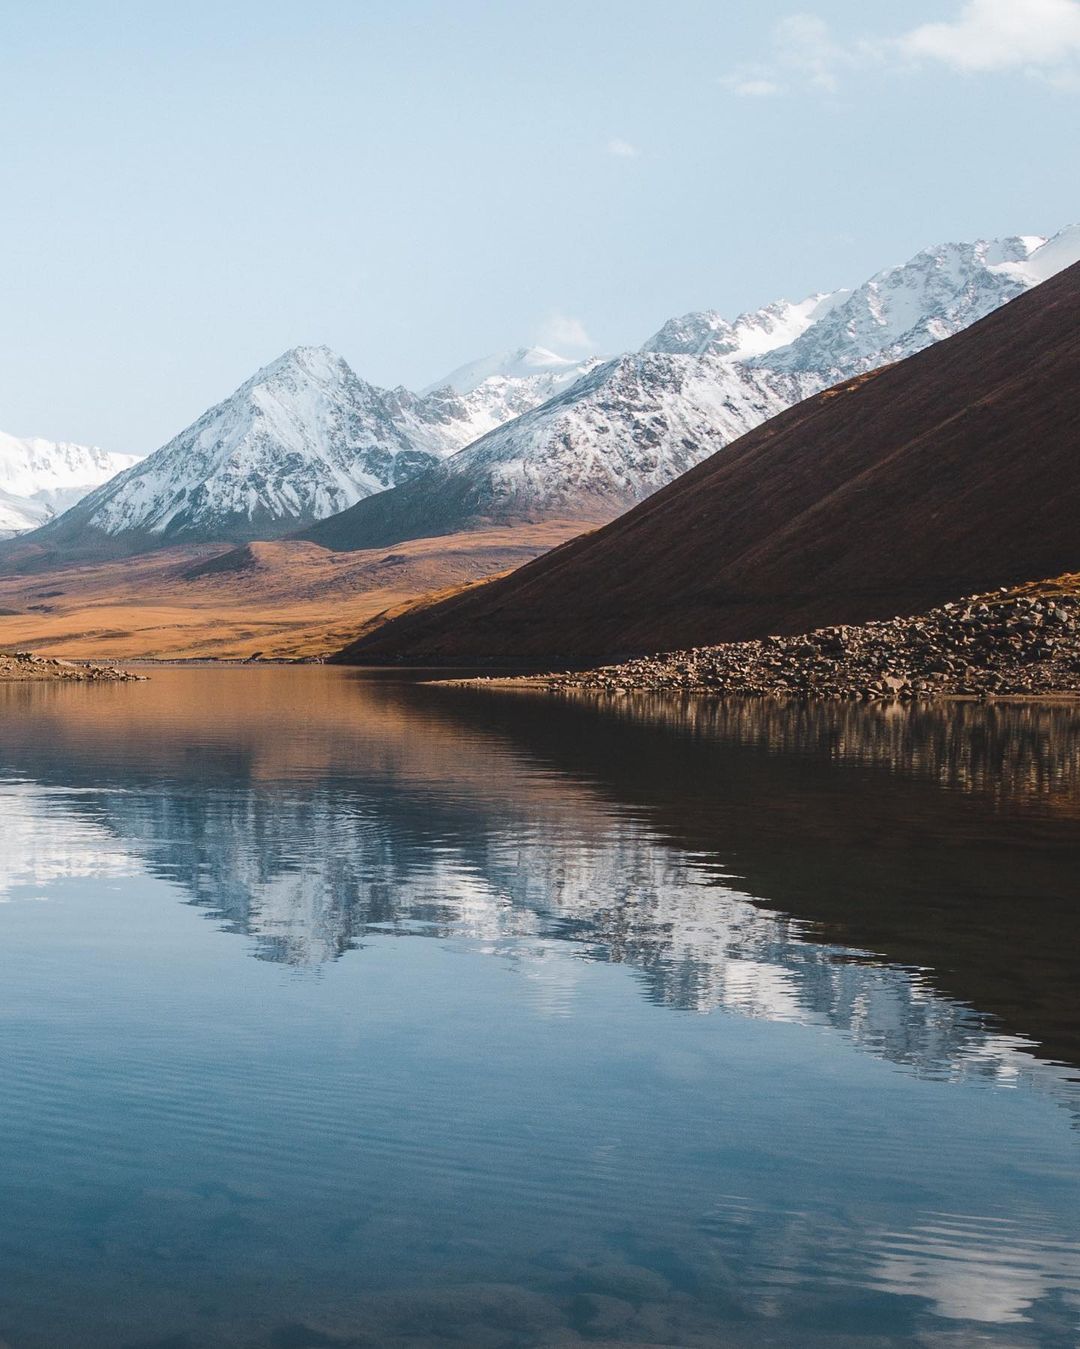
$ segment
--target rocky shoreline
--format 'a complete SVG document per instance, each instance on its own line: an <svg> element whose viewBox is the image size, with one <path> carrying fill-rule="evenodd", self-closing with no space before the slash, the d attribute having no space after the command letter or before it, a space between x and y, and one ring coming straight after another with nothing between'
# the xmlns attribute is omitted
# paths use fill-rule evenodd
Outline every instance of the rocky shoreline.
<svg viewBox="0 0 1080 1349"><path fill-rule="evenodd" d="M0 653L0 682L32 682L55 681L80 682L120 682L141 681L147 677L114 667L39 656L28 652L21 651L10 654Z"/></svg>
<svg viewBox="0 0 1080 1349"><path fill-rule="evenodd" d="M1071 577L962 599L918 616L823 628L797 636L781 636L667 653L583 672L565 672L517 682L554 690L582 688L617 694L640 690L824 699L907 700L943 697L1055 696L1080 694L1080 588Z"/></svg>

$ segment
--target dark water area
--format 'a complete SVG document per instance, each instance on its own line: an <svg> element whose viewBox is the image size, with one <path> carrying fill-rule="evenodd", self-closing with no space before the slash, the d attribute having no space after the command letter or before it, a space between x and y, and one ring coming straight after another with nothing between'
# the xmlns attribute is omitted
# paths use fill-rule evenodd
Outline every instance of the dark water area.
<svg viewBox="0 0 1080 1349"><path fill-rule="evenodd" d="M344 669L161 669L140 686L0 685L0 1344L13 1349L306 1349L317 1346L1008 1346L1077 1346L1080 1329L1080 709L1067 705L868 707L547 695L436 687Z"/></svg>

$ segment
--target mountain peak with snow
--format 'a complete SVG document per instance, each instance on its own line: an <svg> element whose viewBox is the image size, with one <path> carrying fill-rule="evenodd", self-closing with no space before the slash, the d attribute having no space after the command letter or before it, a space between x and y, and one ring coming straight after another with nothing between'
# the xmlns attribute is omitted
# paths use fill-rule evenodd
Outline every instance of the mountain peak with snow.
<svg viewBox="0 0 1080 1349"><path fill-rule="evenodd" d="M885 268L854 289L815 294L800 302L779 301L731 320L712 309L670 320L639 351L599 364L541 405L496 428L474 444L394 490L359 503L347 513L318 525L305 536L335 548L385 547L410 538L525 520L612 518L772 416L838 382L908 356L959 332L1080 257L1080 230L1066 230L1050 241L1034 235L936 245L897 266Z"/></svg>
<svg viewBox="0 0 1080 1349"><path fill-rule="evenodd" d="M922 250L905 263L884 268L834 304L791 343L755 360L771 369L796 374L812 373L832 383L905 357L958 332L1080 258L1080 230L1071 229L1047 240L1039 236L1011 236L1004 238L939 244Z"/></svg>
<svg viewBox="0 0 1080 1349"><path fill-rule="evenodd" d="M42 530L40 542L71 552L131 551L175 542L276 537L355 508L349 527L322 531L357 546L512 519L601 518L632 504L769 417L836 382L912 354L968 326L1080 258L1080 225L1047 239L1035 234L935 245L847 290L817 293L797 302L780 300L729 319L713 309L671 318L640 350L608 361L574 359L538 346L524 346L469 362L423 392L381 389L359 378L343 358L326 346L299 345L278 356L148 459L132 464ZM0 441L0 530L27 528L14 499L21 484L45 491L44 477L19 478ZM101 482L118 457L108 457L83 484ZM53 461L68 447L50 446Z"/></svg>
<svg viewBox="0 0 1080 1349"><path fill-rule="evenodd" d="M582 361L563 356L539 346L528 346L490 355L460 366L441 379L421 390L424 394L448 387L460 395L469 394L490 379L519 380L540 376L565 375L580 369Z"/></svg>
<svg viewBox="0 0 1080 1349"><path fill-rule="evenodd" d="M486 364L499 368L462 395L444 385L425 397L401 388L386 391L359 378L341 356L326 346L302 345L280 354L159 450L87 495L34 541L74 555L139 551L180 541L233 540L276 537L346 509L359 500L398 485L502 424L543 402L590 367L537 348L525 348ZM0 530L6 519L6 503L0 500Z"/></svg>
<svg viewBox="0 0 1080 1349"><path fill-rule="evenodd" d="M18 437L0 432L0 538L35 529L65 510L99 485L139 461L138 457L107 452L98 447L65 442L57 442L38 437Z"/></svg>
<svg viewBox="0 0 1080 1349"><path fill-rule="evenodd" d="M349 370L347 361L327 345L299 345L289 349L255 373L242 388L265 384L283 377L303 378L323 382L327 382L343 378Z"/></svg>

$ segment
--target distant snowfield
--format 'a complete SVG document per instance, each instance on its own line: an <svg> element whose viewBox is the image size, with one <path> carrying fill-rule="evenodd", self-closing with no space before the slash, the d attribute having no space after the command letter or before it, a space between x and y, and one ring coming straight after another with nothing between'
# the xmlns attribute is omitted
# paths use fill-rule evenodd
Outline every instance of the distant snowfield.
<svg viewBox="0 0 1080 1349"><path fill-rule="evenodd" d="M109 453L99 448L33 437L21 438L0 432L0 537L9 536L35 528L67 510L93 489L140 461L140 456Z"/></svg>
<svg viewBox="0 0 1080 1349"><path fill-rule="evenodd" d="M49 536L60 544L86 534L196 541L271 537L339 513L371 496L404 494L414 524L453 480L465 486L483 514L512 509L540 519L546 511L607 502L613 513L639 500L762 421L831 384L911 354L964 328L1080 258L1080 225L1049 239L1034 235L939 245L879 273L855 289L815 294L799 302L781 300L731 320L710 309L670 319L639 351L608 360L577 360L540 347L524 347L464 364L420 393L372 386L327 347L296 347L266 367L167 444L146 458L108 453L94 447L0 434L0 537L47 526Z"/></svg>

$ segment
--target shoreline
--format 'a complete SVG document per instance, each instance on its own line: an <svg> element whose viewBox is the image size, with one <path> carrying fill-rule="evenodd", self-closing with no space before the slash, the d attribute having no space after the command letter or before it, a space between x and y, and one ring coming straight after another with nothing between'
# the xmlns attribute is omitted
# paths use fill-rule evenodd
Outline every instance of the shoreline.
<svg viewBox="0 0 1080 1349"><path fill-rule="evenodd" d="M749 700L808 703L873 701L877 703L890 702L914 705L945 702L999 704L1014 703L1080 703L1080 689L1052 690L1036 693L979 694L975 693L933 693L905 699L898 696L863 700L856 696L820 695L776 691L752 693L734 690L721 691L704 687L656 688L644 684L609 688L584 684L561 676L478 677L422 681L432 687L450 687L525 693L543 692L574 696L588 695L597 698L612 698L663 695L717 700Z"/></svg>
<svg viewBox="0 0 1080 1349"><path fill-rule="evenodd" d="M1072 701L1080 699L1080 593L1041 593L1027 587L960 599L921 615L826 627L797 635L775 636L668 652L586 670L439 682L482 687L552 692L585 691L612 697L644 692L719 697L750 697L805 701L881 702L980 701Z"/></svg>
<svg viewBox="0 0 1080 1349"><path fill-rule="evenodd" d="M54 657L39 656L29 652L0 653L0 683L57 683L144 682L149 678L114 666L87 661L75 661Z"/></svg>

